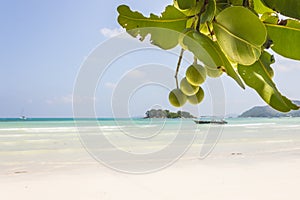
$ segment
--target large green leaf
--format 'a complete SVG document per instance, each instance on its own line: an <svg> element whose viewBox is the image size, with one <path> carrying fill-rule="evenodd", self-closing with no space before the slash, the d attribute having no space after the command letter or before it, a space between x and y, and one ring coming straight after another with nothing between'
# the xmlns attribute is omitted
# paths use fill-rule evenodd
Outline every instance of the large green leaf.
<svg viewBox="0 0 300 200"><path fill-rule="evenodd" d="M300 60L300 22L295 20L287 19L289 20L284 21L283 25L274 24L266 23L265 24L267 28L269 38L273 41L273 46L270 47L277 53L288 58Z"/></svg>
<svg viewBox="0 0 300 200"><path fill-rule="evenodd" d="M191 0L174 0L174 7L181 11L181 12L187 16L193 16L198 14L199 12L200 14L201 9L204 4L204 0L197 1Z"/></svg>
<svg viewBox="0 0 300 200"><path fill-rule="evenodd" d="M248 86L256 90L256 91L262 98L265 102L275 109L282 112L287 112L291 110L297 110L299 106L297 106L284 96L281 95L273 81L268 71L268 66L272 61L268 60L269 56L265 56L263 53L261 58L251 66L238 65L238 71L240 75Z"/></svg>
<svg viewBox="0 0 300 200"><path fill-rule="evenodd" d="M274 11L270 8L265 6L261 1L262 0L253 0L254 5L254 9L257 13L262 14L266 12L272 12Z"/></svg>
<svg viewBox="0 0 300 200"><path fill-rule="evenodd" d="M274 56L269 53L265 51L263 51L263 53L261 55L260 59L264 66L270 77L273 78L274 74L274 70L272 69L271 64L273 64L275 61Z"/></svg>
<svg viewBox="0 0 300 200"><path fill-rule="evenodd" d="M284 15L295 18L300 19L300 1L298 0L262 0L268 7L273 9Z"/></svg>
<svg viewBox="0 0 300 200"><path fill-rule="evenodd" d="M220 46L225 53L232 61L245 65L250 65L257 61L261 54L261 48L265 41L266 41L267 33L266 29L264 25L255 14L252 13L249 9L239 6L234 6L225 9L216 16L216 19L213 23L214 31L218 42Z"/></svg>
<svg viewBox="0 0 300 200"><path fill-rule="evenodd" d="M224 54L221 50L217 43L213 42L210 38L203 34L198 32L195 32L195 30L190 30L185 32L185 33L181 39L180 43L182 47L188 50L194 54L197 58L207 66L211 68L215 68L220 67L224 69L226 73L230 76L243 88L245 88L243 83L238 75Z"/></svg>
<svg viewBox="0 0 300 200"><path fill-rule="evenodd" d="M118 21L121 26L126 29L128 33L134 37L140 36L140 40L144 40L145 37L149 34L151 34L151 40L152 44L156 45L164 49L169 49L175 47L178 43L178 38L181 31L186 28L186 23L189 18L173 6L167 6L165 11L162 13L161 17L151 14L149 18L145 17L140 13L131 11L129 7L125 5L118 6L119 17L118 15ZM144 28L148 28L150 27L156 27L162 29L142 29ZM166 29L171 30L175 31L166 31Z"/></svg>
<svg viewBox="0 0 300 200"><path fill-rule="evenodd" d="M185 9L189 9L196 5L196 0L174 0L174 4L178 6L178 8L185 10Z"/></svg>

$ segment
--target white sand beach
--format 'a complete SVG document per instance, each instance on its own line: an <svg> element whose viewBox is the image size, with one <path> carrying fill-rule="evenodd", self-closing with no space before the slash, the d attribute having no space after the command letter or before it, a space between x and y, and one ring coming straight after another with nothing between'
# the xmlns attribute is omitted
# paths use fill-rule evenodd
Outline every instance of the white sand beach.
<svg viewBox="0 0 300 200"><path fill-rule="evenodd" d="M240 199L249 200L265 200L300 199L299 189L300 181L300 159L272 157L246 158L241 155L232 155L225 159L212 159L200 160L196 159L190 160L182 160L167 168L157 172L143 175L134 175L117 172L107 168L95 161L91 160L85 163L74 165L62 164L59 168L45 171L42 166L37 166L27 171L20 171L1 173L0 179L1 199L17 200L22 199L26 200L53 199L61 200L65 199L80 200L109 200L128 199L132 200L145 199L164 199L168 200L195 199L219 200L220 199L236 200Z"/></svg>

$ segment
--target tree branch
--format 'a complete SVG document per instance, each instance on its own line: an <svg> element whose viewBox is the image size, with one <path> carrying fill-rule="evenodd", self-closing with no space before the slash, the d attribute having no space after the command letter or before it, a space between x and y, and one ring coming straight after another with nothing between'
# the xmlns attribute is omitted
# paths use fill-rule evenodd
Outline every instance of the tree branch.
<svg viewBox="0 0 300 200"><path fill-rule="evenodd" d="M179 89L178 78L178 74L181 63L183 56L184 50L182 47L178 61L176 70L175 75L176 85L177 89Z"/></svg>
<svg viewBox="0 0 300 200"><path fill-rule="evenodd" d="M210 35L213 41L213 36L214 34L212 30L211 30L208 22L206 22L207 27L209 31Z"/></svg>
<svg viewBox="0 0 300 200"><path fill-rule="evenodd" d="M197 58L198 57L194 56L194 60L193 64L196 65L197 63Z"/></svg>

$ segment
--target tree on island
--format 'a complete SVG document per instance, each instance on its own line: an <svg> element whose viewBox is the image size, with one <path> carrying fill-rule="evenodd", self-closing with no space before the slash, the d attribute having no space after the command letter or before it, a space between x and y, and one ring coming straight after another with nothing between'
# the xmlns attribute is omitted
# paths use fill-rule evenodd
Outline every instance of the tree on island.
<svg viewBox="0 0 300 200"><path fill-rule="evenodd" d="M168 110L164 110L160 109L156 110L157 109L153 109L149 110L145 113L146 117L144 118L196 118L188 112L184 111L171 112Z"/></svg>
<svg viewBox="0 0 300 200"><path fill-rule="evenodd" d="M300 61L300 0L174 0L172 5L167 6L161 16L152 14L147 18L140 13L132 11L127 5L118 6L118 23L131 35L143 41L147 35L151 35L151 43L165 50L175 48L178 44L182 47L176 68L175 81L177 87L169 93L169 102L176 107L182 106L188 101L193 104L199 104L205 95L200 85L206 80L206 76L218 77L225 73L236 81L239 86L244 89L246 85L252 88L260 95L263 100L273 108L281 112L288 112L300 108L286 97L281 94L273 81L274 72L271 66L275 61L274 57L269 49L284 57ZM194 63L187 68L186 75L179 84L177 77L184 51L190 51L194 56ZM199 60L204 66L198 64Z"/></svg>

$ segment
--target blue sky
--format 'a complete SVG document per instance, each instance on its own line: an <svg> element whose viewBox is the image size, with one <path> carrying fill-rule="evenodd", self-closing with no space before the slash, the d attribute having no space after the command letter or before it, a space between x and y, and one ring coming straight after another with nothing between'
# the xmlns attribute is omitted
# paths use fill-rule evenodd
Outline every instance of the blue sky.
<svg viewBox="0 0 300 200"><path fill-rule="evenodd" d="M15 0L1 0L0 5L0 20L1 24L0 39L0 82L0 97L1 101L0 108L0 117L17 117L23 113L30 117L67 117L72 116L72 95L74 83L78 72L83 61L96 46L105 41L121 30L116 20L117 16L116 7L121 4L127 4L134 10L138 10L147 15L151 12L159 14L165 5L171 3L171 0L149 1L138 1L134 0L112 1L94 0L84 1L80 0L76 1L66 0L61 1L55 0L29 0L25 1ZM299 62L291 61L276 55L277 63L273 66L275 70L275 80L282 93L293 99L300 99L299 87L300 67ZM249 89L243 91L229 78L223 76L222 80L225 86L226 98L226 113L239 113L255 105L264 105L256 93ZM132 116L140 116L144 114L145 109L157 104L172 110L177 110L169 106L166 96L166 91L162 92L161 88L153 87L135 96L130 104L135 105L130 107ZM118 80L120 74L116 69L106 77L107 81L99 84L103 84L99 93L99 98L110 94L115 83L108 80ZM108 99L98 106L99 116L107 117L112 116ZM210 114L209 103L204 103L200 109L202 114ZM166 64L174 65L177 60L165 59ZM149 91L154 94L151 98L144 98Z"/></svg>

